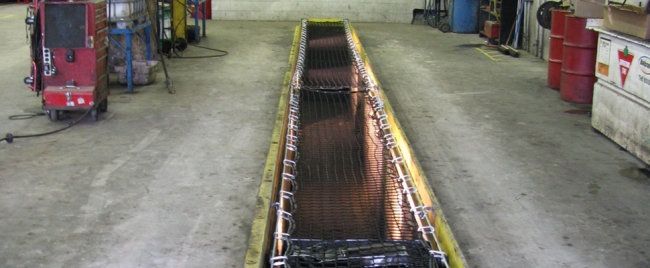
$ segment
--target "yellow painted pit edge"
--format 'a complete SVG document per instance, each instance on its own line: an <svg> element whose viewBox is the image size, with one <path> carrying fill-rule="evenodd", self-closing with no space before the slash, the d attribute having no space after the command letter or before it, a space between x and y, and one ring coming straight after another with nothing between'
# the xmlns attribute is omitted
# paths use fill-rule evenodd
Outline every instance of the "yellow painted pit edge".
<svg viewBox="0 0 650 268"><path fill-rule="evenodd" d="M245 257L245 268L256 268L263 267L266 262L265 257L268 250L269 242L269 233L271 229L269 222L269 218L273 216L270 205L273 200L275 191L275 179L279 173L280 163L282 156L281 146L284 142L286 130L284 128L288 106L287 103L289 96L289 88L295 68L298 45L300 38L301 27L297 26L295 30L293 44L290 55L287 69L276 116L271 142L257 198L254 216L248 242L248 246Z"/></svg>
<svg viewBox="0 0 650 268"><path fill-rule="evenodd" d="M257 203L245 258L245 268L260 268L266 263L264 259L267 249L269 236L267 235L270 230L269 219L272 215L270 206L274 191L274 180L279 171L281 153L280 149L284 139L284 126L286 118L289 86L295 67L295 59L297 52L297 46L300 36L300 26L297 26L294 35L294 39L287 70L276 117L275 125L260 187L257 198ZM410 144L405 136L390 104L384 92L380 89L380 93L385 105L385 109L399 145L400 151L409 169L410 174L416 183L418 190L425 205L434 207L436 211L436 216L433 220L436 229L436 233L442 248L448 255L450 266L454 268L463 268L468 266L463 254L445 218L439 202L435 196L418 161L413 154ZM353 38L366 66L368 73L372 78L380 86L371 68L369 59L356 34L354 28L350 25ZM340 22L340 19L307 19L313 22Z"/></svg>
<svg viewBox="0 0 650 268"><path fill-rule="evenodd" d="M308 18L307 21L310 22L342 22L342 19L338 18Z"/></svg>
<svg viewBox="0 0 650 268"><path fill-rule="evenodd" d="M375 82L379 88L381 97L384 103L386 113L393 132L397 141L399 149L412 177L416 184L419 193L424 205L433 207L435 210L435 216L432 220L436 229L435 232L443 251L447 253L449 263L452 268L461 268L468 267L466 260L444 215L439 202L435 196L421 167L415 156L406 136L402 131L401 125L398 120L394 115L394 111L391 106L374 73L372 70L370 62L364 49L352 25L350 24L351 33L354 41L366 67L367 72Z"/></svg>

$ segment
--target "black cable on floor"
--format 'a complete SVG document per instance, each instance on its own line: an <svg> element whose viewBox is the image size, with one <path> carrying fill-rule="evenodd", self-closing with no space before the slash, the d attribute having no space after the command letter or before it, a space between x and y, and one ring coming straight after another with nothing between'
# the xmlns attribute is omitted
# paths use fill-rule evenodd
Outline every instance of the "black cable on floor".
<svg viewBox="0 0 650 268"><path fill-rule="evenodd" d="M26 138L35 137L39 137L54 134L68 129L72 127L78 123L88 115L93 109L92 106L90 110L89 108L81 117L76 120L74 120L67 126L53 131L42 133L34 134L22 135L18 135L14 136L13 134L9 133L7 133L5 137L0 139L0 142L5 141L8 143L12 143L14 139Z"/></svg>
<svg viewBox="0 0 650 268"><path fill-rule="evenodd" d="M210 58L214 58L227 56L229 54L227 51L218 49L200 46L188 43L188 45L204 49L219 52L223 53L221 54L210 55L202 56L181 56L177 54L176 53L177 56L173 58L182 59L193 59Z"/></svg>
<svg viewBox="0 0 650 268"><path fill-rule="evenodd" d="M227 51L213 48L206 47L190 44L187 40L180 38L171 38L177 40L172 41L172 51L176 56L172 58L183 59L193 59L212 58L223 57L229 54ZM223 54L208 55L204 56L183 56L179 55L177 51L173 47L177 46L176 42L186 45L190 45L196 47L204 49L219 52ZM191 13L187 7L183 18L171 28L173 28L172 36L173 34L174 36L180 26L181 26L182 22L187 20L188 16L187 12ZM199 8L197 5L194 16L199 16ZM178 0L175 0L180 4L184 4ZM171 52L170 57L171 59Z"/></svg>
<svg viewBox="0 0 650 268"><path fill-rule="evenodd" d="M18 115L12 115L7 118L10 120L23 120L32 118L38 116L42 116L46 114L42 112L39 113L22 114Z"/></svg>

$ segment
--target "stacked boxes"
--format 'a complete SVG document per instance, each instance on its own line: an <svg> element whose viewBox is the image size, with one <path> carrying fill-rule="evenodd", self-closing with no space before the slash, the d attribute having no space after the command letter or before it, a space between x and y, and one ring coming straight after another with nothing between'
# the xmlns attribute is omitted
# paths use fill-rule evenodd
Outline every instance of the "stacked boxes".
<svg viewBox="0 0 650 268"><path fill-rule="evenodd" d="M645 14L645 7L630 6L626 5L627 6L606 6L604 10L604 18L603 25L605 28L617 31L644 39L650 39L650 15Z"/></svg>
<svg viewBox="0 0 650 268"><path fill-rule="evenodd" d="M605 0L575 0L574 7L575 5L575 10L574 15L578 17L585 18L603 18L603 7L605 4Z"/></svg>

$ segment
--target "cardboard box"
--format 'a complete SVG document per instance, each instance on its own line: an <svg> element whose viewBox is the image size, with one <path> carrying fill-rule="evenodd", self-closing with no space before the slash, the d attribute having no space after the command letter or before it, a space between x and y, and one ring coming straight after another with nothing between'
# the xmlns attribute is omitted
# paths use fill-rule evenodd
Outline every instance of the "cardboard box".
<svg viewBox="0 0 650 268"><path fill-rule="evenodd" d="M613 85L647 102L650 102L650 43L642 39L601 28L602 29L595 29L599 32L598 49L596 63L596 76L599 80Z"/></svg>
<svg viewBox="0 0 650 268"><path fill-rule="evenodd" d="M587 18L586 28L589 29L596 27L603 27L603 20L601 17L600 19L594 18L589 18L588 20Z"/></svg>
<svg viewBox="0 0 650 268"><path fill-rule="evenodd" d="M485 21L484 30L485 35L489 38L492 39L497 39L499 38L499 34L500 24L495 21Z"/></svg>
<svg viewBox="0 0 650 268"><path fill-rule="evenodd" d="M603 9L604 3L595 2L590 0L575 0L575 10L574 15L581 18L603 18Z"/></svg>
<svg viewBox="0 0 650 268"><path fill-rule="evenodd" d="M604 11L604 16L603 27L645 39L650 39L650 15L646 15L643 7L627 6L605 6Z"/></svg>

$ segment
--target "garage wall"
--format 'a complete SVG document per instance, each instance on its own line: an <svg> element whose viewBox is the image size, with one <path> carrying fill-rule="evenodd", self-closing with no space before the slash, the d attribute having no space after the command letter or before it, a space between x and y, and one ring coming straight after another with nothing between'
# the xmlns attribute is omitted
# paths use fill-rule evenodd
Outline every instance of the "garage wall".
<svg viewBox="0 0 650 268"><path fill-rule="evenodd" d="M544 59L548 59L548 50L550 39L550 31L540 27L537 21L536 14L538 7L547 0L533 0L527 2L526 10L527 14L523 20L527 20L527 27L524 27L524 41L523 48L531 54Z"/></svg>
<svg viewBox="0 0 650 268"><path fill-rule="evenodd" d="M255 1L247 0L213 0L213 20L250 20L273 21L294 21L304 18L346 18L354 22L376 22L411 23L413 8L423 8L424 0L300 0L259 0Z"/></svg>

